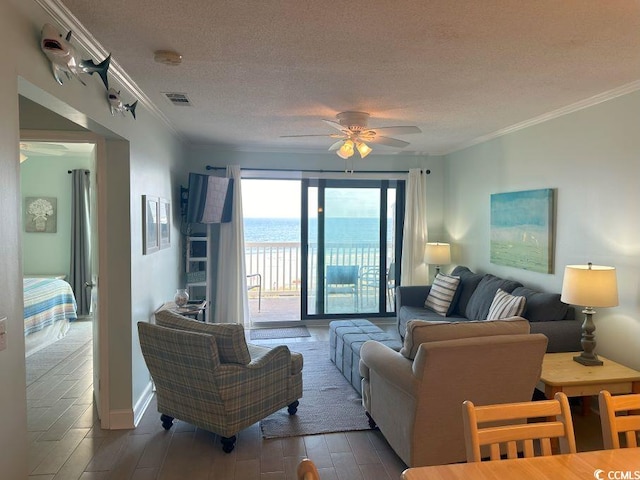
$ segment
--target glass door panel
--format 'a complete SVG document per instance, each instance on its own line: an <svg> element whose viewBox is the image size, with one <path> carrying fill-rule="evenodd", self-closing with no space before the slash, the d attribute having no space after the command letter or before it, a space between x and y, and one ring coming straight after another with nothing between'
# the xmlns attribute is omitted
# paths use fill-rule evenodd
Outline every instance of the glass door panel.
<svg viewBox="0 0 640 480"><path fill-rule="evenodd" d="M378 312L380 232L380 188L325 188L324 227L324 254L325 276L324 313L339 313Z"/></svg>
<svg viewBox="0 0 640 480"><path fill-rule="evenodd" d="M398 181L334 180L308 180L303 188L303 210L307 217L303 222L303 242L307 247L304 267L306 284L303 288L303 318L318 317L366 316L387 315L394 310L395 269L398 243L396 239L402 233L396 221L402 206L397 205L396 198L404 198L398 192Z"/></svg>

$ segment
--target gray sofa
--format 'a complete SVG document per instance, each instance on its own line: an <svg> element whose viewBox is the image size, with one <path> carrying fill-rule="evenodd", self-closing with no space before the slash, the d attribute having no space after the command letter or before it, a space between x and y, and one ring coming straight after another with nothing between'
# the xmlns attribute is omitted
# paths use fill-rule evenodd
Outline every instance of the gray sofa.
<svg viewBox="0 0 640 480"><path fill-rule="evenodd" d="M532 333L542 333L548 337L548 353L558 352L581 351L581 322L575 319L575 311L573 307L560 301L560 294L540 292L525 287L517 281L505 279L489 274L474 273L465 266L457 266L450 274L460 277L460 283L446 316L442 316L434 311L423 307L431 286L398 286L396 292L397 328L402 339L405 335L407 321L412 320L439 321L450 321L455 322L486 319L492 301L498 288L514 295L526 296L526 306L522 316L530 321Z"/></svg>

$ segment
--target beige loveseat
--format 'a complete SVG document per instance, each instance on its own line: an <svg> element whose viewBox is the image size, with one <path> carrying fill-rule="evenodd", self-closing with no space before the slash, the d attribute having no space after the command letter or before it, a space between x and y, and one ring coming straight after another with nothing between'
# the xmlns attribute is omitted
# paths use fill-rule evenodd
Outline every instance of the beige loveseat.
<svg viewBox="0 0 640 480"><path fill-rule="evenodd" d="M546 350L547 338L541 334L529 334L529 321L518 317L505 320L455 323L410 321L407 325L407 333L400 353L376 341L366 341L361 350L360 371L362 378L363 405L393 449L409 467L462 462L466 460L462 415L462 402L470 399L475 405L526 401L530 401L541 371L542 360Z"/></svg>

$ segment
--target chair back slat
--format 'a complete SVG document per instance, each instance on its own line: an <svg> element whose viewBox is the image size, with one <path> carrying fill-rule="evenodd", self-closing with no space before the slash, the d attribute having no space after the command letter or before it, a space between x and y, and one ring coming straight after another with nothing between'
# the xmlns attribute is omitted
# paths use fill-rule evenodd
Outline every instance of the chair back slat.
<svg viewBox="0 0 640 480"><path fill-rule="evenodd" d="M508 458L518 458L517 445L516 441L510 441L508 442L507 443L507 454Z"/></svg>

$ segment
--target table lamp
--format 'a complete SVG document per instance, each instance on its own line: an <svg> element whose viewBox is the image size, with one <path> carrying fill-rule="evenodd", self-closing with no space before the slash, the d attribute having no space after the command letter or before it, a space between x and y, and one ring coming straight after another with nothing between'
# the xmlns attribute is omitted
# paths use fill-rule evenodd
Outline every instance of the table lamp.
<svg viewBox="0 0 640 480"><path fill-rule="evenodd" d="M450 244L447 243L431 242L425 244L424 255L424 260L426 264L436 265L436 277L440 270L440 266L451 263Z"/></svg>
<svg viewBox="0 0 640 480"><path fill-rule="evenodd" d="M583 311L585 318L582 328L581 344L584 351L578 356L573 357L574 361L589 366L603 365L594 352L596 345L594 332L595 328L592 317L595 312L594 307L612 307L618 305L618 294L615 267L593 265L589 262L588 265L567 265L565 269L562 289L561 300L566 303L585 306Z"/></svg>

